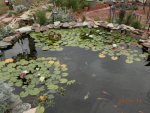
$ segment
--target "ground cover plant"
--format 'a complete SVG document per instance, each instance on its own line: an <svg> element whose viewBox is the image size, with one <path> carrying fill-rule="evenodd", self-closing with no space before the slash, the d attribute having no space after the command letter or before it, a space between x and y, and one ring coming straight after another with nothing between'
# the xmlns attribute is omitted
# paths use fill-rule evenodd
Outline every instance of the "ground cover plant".
<svg viewBox="0 0 150 113"><path fill-rule="evenodd" d="M147 57L147 56L149 54L145 53L142 54L137 51L139 50L130 49L127 47L131 45L141 47L138 43L138 40L135 39L131 37L117 33L111 33L103 30L97 29L81 28L77 28L75 29L64 29L54 30L54 29L47 32L41 33L31 33L30 36L35 39L33 40L36 42L36 46L42 47L42 50L47 51L45 50L57 51L61 51L63 50L63 46L77 46L88 50L89 49L93 51L100 51L99 57L102 58L103 58L107 55L111 57L112 60L118 60L118 57L122 55L126 57L126 63L133 63L133 61L141 61L141 59Z"/></svg>
<svg viewBox="0 0 150 113"><path fill-rule="evenodd" d="M11 59L7 59L4 61L0 62L0 76L1 76L0 80L2 80L15 87L20 89L20 92L19 90L18 95L22 98L30 97L34 97L32 101L34 105L39 106L47 107L53 104L53 101L55 97L55 94L58 93L63 95L64 93L65 87L74 83L76 81L72 80L68 80L67 78L68 74L67 71L68 69L66 64L61 64L56 58L52 57L45 58L43 57L44 58L39 58L35 60L31 60L29 61L25 60L21 60L15 63L12 62L15 60Z"/></svg>

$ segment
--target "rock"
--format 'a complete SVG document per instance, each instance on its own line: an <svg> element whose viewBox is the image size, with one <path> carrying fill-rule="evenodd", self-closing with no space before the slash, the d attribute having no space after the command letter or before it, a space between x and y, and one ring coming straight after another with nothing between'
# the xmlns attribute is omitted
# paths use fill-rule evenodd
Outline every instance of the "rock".
<svg viewBox="0 0 150 113"><path fill-rule="evenodd" d="M60 21L56 21L55 23L54 21L54 26L57 27L62 23Z"/></svg>
<svg viewBox="0 0 150 113"><path fill-rule="evenodd" d="M4 42L12 43L16 40L16 36L14 35L15 36L10 36L3 39Z"/></svg>
<svg viewBox="0 0 150 113"><path fill-rule="evenodd" d="M36 113L36 108L32 108L34 109L31 109L27 111L23 112L24 113Z"/></svg>
<svg viewBox="0 0 150 113"><path fill-rule="evenodd" d="M34 30L40 27L40 24L33 24L32 26L32 30Z"/></svg>
<svg viewBox="0 0 150 113"><path fill-rule="evenodd" d="M99 21L94 21L94 24L97 26L99 26Z"/></svg>
<svg viewBox="0 0 150 113"><path fill-rule="evenodd" d="M41 32L48 31L49 29L49 28L45 26L41 26L40 29Z"/></svg>
<svg viewBox="0 0 150 113"><path fill-rule="evenodd" d="M76 27L83 27L83 23L79 22L77 22L75 26Z"/></svg>
<svg viewBox="0 0 150 113"><path fill-rule="evenodd" d="M15 30L17 32L23 33L27 33L32 31L32 26L25 26L27 27L23 27Z"/></svg>
<svg viewBox="0 0 150 113"><path fill-rule="evenodd" d="M0 49L5 49L13 44L6 42L3 41L0 41Z"/></svg>
<svg viewBox="0 0 150 113"><path fill-rule="evenodd" d="M73 22L69 22L70 27L68 28L72 28L76 26L76 22L74 20Z"/></svg>
<svg viewBox="0 0 150 113"><path fill-rule="evenodd" d="M69 26L69 23L65 22L66 23L63 23L62 27L67 28L69 28L70 24Z"/></svg>
<svg viewBox="0 0 150 113"><path fill-rule="evenodd" d="M83 26L88 26L89 23L86 21L84 21L83 24Z"/></svg>
<svg viewBox="0 0 150 113"><path fill-rule="evenodd" d="M52 28L54 28L54 25L53 24L49 24L45 27Z"/></svg>
<svg viewBox="0 0 150 113"><path fill-rule="evenodd" d="M114 28L114 25L111 23L110 23L106 25L108 26L106 27L110 28Z"/></svg>
<svg viewBox="0 0 150 113"><path fill-rule="evenodd" d="M150 48L150 42L146 42L141 44L144 46Z"/></svg>
<svg viewBox="0 0 150 113"><path fill-rule="evenodd" d="M148 36L147 32L144 32L141 38L144 39L148 39L149 36Z"/></svg>

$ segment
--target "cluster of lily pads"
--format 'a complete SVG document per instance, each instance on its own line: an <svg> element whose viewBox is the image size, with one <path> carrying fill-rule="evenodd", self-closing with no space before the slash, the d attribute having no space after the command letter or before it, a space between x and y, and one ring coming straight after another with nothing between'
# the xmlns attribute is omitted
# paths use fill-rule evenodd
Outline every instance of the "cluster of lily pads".
<svg viewBox="0 0 150 113"><path fill-rule="evenodd" d="M53 100L54 98L54 94L57 93L63 94L64 88L65 86L73 84L76 81L74 80L70 80L70 82L67 78L68 74L67 71L68 69L66 64L62 64L54 57L50 57L46 58L42 57L35 60L31 60L29 61L25 60L21 60L15 63L13 63L13 59L8 59L4 61L0 62L0 74L1 78L0 79L8 83L13 86L18 87L20 90L20 97L24 98L30 96L39 97L37 98L39 99L35 98L36 102L41 103L39 104L44 104Z"/></svg>
<svg viewBox="0 0 150 113"><path fill-rule="evenodd" d="M42 33L36 33L34 32L29 35L33 38L36 43L36 46L41 47L42 47L42 50L61 51L63 50L62 46L77 46L81 48L89 49L93 51L101 51L101 53L99 55L100 58L104 58L107 54L108 55L110 56L112 60L116 60L119 58L117 57L122 55L127 57L126 63L131 63L134 61L140 61L142 57L147 57L148 54L146 53L142 54L135 50L130 49L127 47L131 45L141 47L138 43L138 41L134 38L132 38L126 35L123 35L119 33L113 33L105 31L106 30L91 28L93 29L87 28L77 28L73 29L51 29L50 31ZM62 37L57 40L53 41L51 37L51 40L49 37L49 33L58 34L60 34L57 36Z"/></svg>

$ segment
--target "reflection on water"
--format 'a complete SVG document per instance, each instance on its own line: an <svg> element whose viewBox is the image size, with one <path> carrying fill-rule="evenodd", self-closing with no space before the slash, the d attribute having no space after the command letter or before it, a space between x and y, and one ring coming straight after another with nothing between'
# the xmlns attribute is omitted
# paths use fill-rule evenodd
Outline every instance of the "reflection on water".
<svg viewBox="0 0 150 113"><path fill-rule="evenodd" d="M47 109L45 113L149 113L150 111L149 103L150 101L150 70L148 66L150 63L150 56L147 61L144 60L140 62L135 62L132 64L125 64L125 57L120 57L118 61L113 61L108 57L104 59L98 59L98 52L94 52L78 48L79 47L65 47L63 51L59 52L53 51L43 51L39 48L36 48L32 39L25 38L25 39L17 43L10 49L2 52L4 55L0 58L3 59L12 57L18 59L22 58L29 59L33 58L42 57L54 56L58 58L62 62L68 65L69 69L69 78L77 80L76 84L72 85L67 88L65 96L56 96L56 103L54 107ZM143 66L146 64L147 66Z"/></svg>
<svg viewBox="0 0 150 113"><path fill-rule="evenodd" d="M37 58L37 54L36 56L37 53L33 39L29 38L23 38L23 39L18 41L13 47L7 50L3 50L2 53L3 54L2 57L0 57L1 60L3 60L7 58L11 58L11 57L17 60L22 59L30 59Z"/></svg>

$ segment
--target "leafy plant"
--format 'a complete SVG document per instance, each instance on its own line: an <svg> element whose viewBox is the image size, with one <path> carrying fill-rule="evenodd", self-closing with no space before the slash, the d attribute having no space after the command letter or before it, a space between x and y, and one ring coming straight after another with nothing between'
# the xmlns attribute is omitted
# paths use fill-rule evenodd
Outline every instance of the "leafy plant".
<svg viewBox="0 0 150 113"><path fill-rule="evenodd" d="M46 13L43 9L42 11L37 11L35 14L35 18L36 22L40 24L41 25L43 25L47 22Z"/></svg>
<svg viewBox="0 0 150 113"><path fill-rule="evenodd" d="M87 4L86 0L53 0L53 2L57 5L55 6L62 7L66 7L70 9L74 9L72 10L75 11L79 9L81 9L87 6L88 2Z"/></svg>
<svg viewBox="0 0 150 113"><path fill-rule="evenodd" d="M76 20L75 19L74 17L71 13L71 11L66 9L67 8L56 7L52 9L52 17L51 15L50 21L51 23L55 21L60 21L64 23L64 22L68 22Z"/></svg>
<svg viewBox="0 0 150 113"><path fill-rule="evenodd" d="M7 84L1 81L0 82L0 113L7 113L5 112L9 113L8 112L14 113L18 112L16 113L22 113L27 110L30 109L31 105L30 107L30 104L24 103L22 103L21 99L16 95L15 95L12 93L14 89Z"/></svg>
<svg viewBox="0 0 150 113"><path fill-rule="evenodd" d="M121 9L119 13L119 18L118 23L121 24L123 23L125 17L126 11L123 9Z"/></svg>
<svg viewBox="0 0 150 113"><path fill-rule="evenodd" d="M8 36L14 33L13 29L12 29L8 26L4 26L6 27L1 27L0 30L0 40L3 39L3 38Z"/></svg>
<svg viewBox="0 0 150 113"><path fill-rule="evenodd" d="M23 5L19 5L15 6L15 9L16 13L20 13L26 10L28 10L26 9L28 8Z"/></svg>
<svg viewBox="0 0 150 113"><path fill-rule="evenodd" d="M141 29L141 27L142 27L140 22L138 20L134 20L131 24L132 27L139 29Z"/></svg>
<svg viewBox="0 0 150 113"><path fill-rule="evenodd" d="M0 74L1 78L0 79L14 86L18 87L22 89L19 95L23 98L30 96L34 96L34 103L37 105L45 106L45 102L47 106L53 104L48 102L53 102L55 92L56 93L60 93L62 90L66 85L70 85L70 82L74 83L76 81L69 81L67 78L66 74L68 69L66 65L65 64L61 64L56 58L52 57L47 57L49 58L39 58L36 60L32 60L28 61L24 60L21 60L15 63L12 63L0 62Z"/></svg>
<svg viewBox="0 0 150 113"><path fill-rule="evenodd" d="M102 51L100 55L100 58L105 58L106 54L110 56L112 60L118 60L118 56L122 56L121 55L128 57L126 58L134 61L139 61L142 57L139 56L142 54L138 55L137 56L138 52L139 51L127 49L126 46L131 44L134 43L138 46L137 40L128 36L120 34L121 33L111 33L100 29L96 29L92 28L93 29L85 28L77 28L75 29L65 29L55 30L55 29L48 31L50 32L38 33L31 33L30 36L35 39L33 40L35 41L37 46L39 47L43 47L42 50L44 47L44 50L59 51L63 50L62 46L77 46L81 48L90 49L93 51ZM48 36L49 33L60 34L61 36L61 38L59 40L55 41L50 40ZM145 57L147 57L147 54L144 54ZM118 46L113 47L114 44Z"/></svg>

